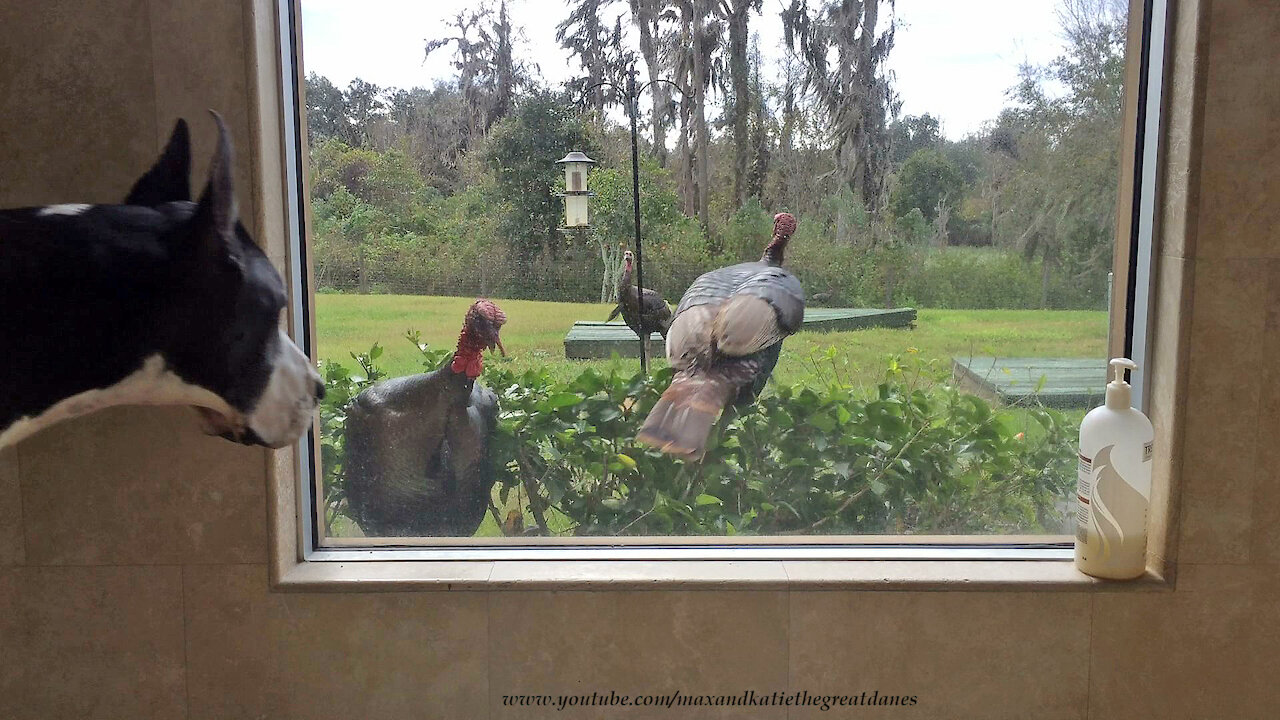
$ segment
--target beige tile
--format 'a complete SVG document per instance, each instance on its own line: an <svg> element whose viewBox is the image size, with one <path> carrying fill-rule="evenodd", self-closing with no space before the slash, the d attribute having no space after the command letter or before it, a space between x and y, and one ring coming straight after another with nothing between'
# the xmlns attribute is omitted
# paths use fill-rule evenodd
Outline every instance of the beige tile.
<svg viewBox="0 0 1280 720"><path fill-rule="evenodd" d="M1192 315L1193 261L1163 254L1158 260L1157 277L1153 306L1153 336L1147 365L1151 382L1150 407L1155 443L1159 449L1153 471L1148 553L1159 565L1176 559L1177 499L1179 497L1186 417L1185 395L1187 386L1188 353Z"/></svg>
<svg viewBox="0 0 1280 720"><path fill-rule="evenodd" d="M490 594L491 717L516 717L516 708L504 705L503 696L528 694L549 696L615 693L633 695L742 693L750 689L758 693L785 692L787 680L786 592L723 592L495 592ZM685 710L647 707L586 707L559 710L554 707L519 708L519 717L592 718L752 717L783 718L786 708L715 707Z"/></svg>
<svg viewBox="0 0 1280 720"><path fill-rule="evenodd" d="M1181 564L1176 593L1098 595L1094 602L1090 718L1271 718L1280 706L1280 684L1275 683L1275 658L1280 657L1280 566L1213 566Z"/></svg>
<svg viewBox="0 0 1280 720"><path fill-rule="evenodd" d="M11 447L0 450L0 565L19 565L25 562L23 527L19 473L16 448Z"/></svg>
<svg viewBox="0 0 1280 720"><path fill-rule="evenodd" d="M21 462L27 561L33 564L144 564L224 562L266 562L265 455L262 449L242 446L201 434L193 411L187 408L113 408L48 429L17 446Z"/></svg>
<svg viewBox="0 0 1280 720"><path fill-rule="evenodd" d="M314 594L269 592L266 565L188 566L185 571L191 718L225 720L241 718L324 719L478 718L486 716L488 626L485 596L477 593L346 593Z"/></svg>
<svg viewBox="0 0 1280 720"><path fill-rule="evenodd" d="M1280 34L1280 14L1270 0L1237 0L1212 3L1210 26L1210 53L1207 71L1203 145L1200 186L1201 208L1197 257L1280 257L1280 206L1275 201L1280 192L1280 130L1280 84L1275 83L1275 71L1280 62L1280 45L1274 41Z"/></svg>
<svg viewBox="0 0 1280 720"><path fill-rule="evenodd" d="M1264 357L1262 345L1268 280L1272 263L1249 260L1198 260L1195 264L1194 297L1190 343L1183 460L1179 560L1189 562L1246 562L1250 543L1252 497L1261 379L1270 360Z"/></svg>
<svg viewBox="0 0 1280 720"><path fill-rule="evenodd" d="M20 690L24 692L25 663L13 659L23 658L27 643L27 632L24 624L25 616L18 604L21 596L18 589L20 575L24 572L21 568L0 567L0 657L6 658L6 662L0 662L0 717L11 718L17 715L23 699L19 695Z"/></svg>
<svg viewBox="0 0 1280 720"><path fill-rule="evenodd" d="M236 159L234 181L240 215L246 227L256 230L256 194L252 191L253 143L250 135L247 55L251 52L245 30L243 7L246 3L221 0L189 0L178 3L167 0L150 0L151 45L156 59L155 80L157 143L162 146L177 118L186 117L192 130L193 192L198 195L205 183L208 165L217 137L214 124L208 113L210 108L220 113L230 130Z"/></svg>
<svg viewBox="0 0 1280 720"><path fill-rule="evenodd" d="M297 506L299 491L297 475L298 459L297 452L292 447L268 453L267 475L268 562L277 580L298 563L299 553L299 535Z"/></svg>
<svg viewBox="0 0 1280 720"><path fill-rule="evenodd" d="M186 718L181 575L178 567L12 568L0 571L0 598L5 609L0 625L0 640L8 644L0 672L0 717L13 720L63 718Z"/></svg>
<svg viewBox="0 0 1280 720"><path fill-rule="evenodd" d="M1251 559L1256 562L1280 563L1280 444L1275 439L1280 429L1280 366L1274 359L1280 356L1280 268L1273 266L1268 285L1265 328L1262 340L1263 356L1271 361L1264 363L1260 385L1259 439L1257 445L1251 516L1252 534Z"/></svg>
<svg viewBox="0 0 1280 720"><path fill-rule="evenodd" d="M287 223L274 220L285 216L287 199L291 191L286 186L286 159L281 146L285 124L293 121L284 114L283 93L292 91L292 80L286 83L280 72L277 25L277 4L266 0L244 3L246 34L253 42L253 55L247 59L249 84L253 91L249 102L258 110L250 113L251 133L255 143L255 169L262 184L255 198L264 223L255 229L255 237L274 262L287 250Z"/></svg>
<svg viewBox="0 0 1280 720"><path fill-rule="evenodd" d="M1185 258L1195 257L1195 233L1198 227L1200 150L1203 128L1204 98L1204 82L1207 66L1207 10L1200 9L1207 4L1194 1L1180 3L1170 32L1172 53L1169 57L1169 77L1165 86L1168 96L1163 143L1164 167L1162 190L1163 205L1159 226L1158 253Z"/></svg>
<svg viewBox="0 0 1280 720"><path fill-rule="evenodd" d="M0 207L66 202L120 202L136 178L155 160L156 132L151 49L147 37L148 22L146 0L127 0L91 6L77 0L51 0L40 3L38 13L29 2L0 3L0 24L5 39L0 44L0 115L5 125L0 142Z"/></svg>
<svg viewBox="0 0 1280 720"><path fill-rule="evenodd" d="M791 597L791 689L821 694L917 696L915 706L870 706L792 711L791 717L980 718L1084 718L1086 713L1088 641L1090 595L1079 594L867 592L863 593L794 593Z"/></svg>

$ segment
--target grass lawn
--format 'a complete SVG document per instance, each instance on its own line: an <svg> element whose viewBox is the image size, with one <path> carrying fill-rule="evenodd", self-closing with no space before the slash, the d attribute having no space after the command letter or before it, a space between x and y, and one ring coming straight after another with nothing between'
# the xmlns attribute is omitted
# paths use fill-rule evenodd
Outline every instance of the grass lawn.
<svg viewBox="0 0 1280 720"><path fill-rule="evenodd" d="M799 382L815 375L814 355L835 347L837 361L850 382L875 385L884 373L886 356L902 354L915 347L923 359L936 359L942 368L949 368L950 357L972 355L1051 357L1104 357L1108 315L1102 311L962 310L921 310L915 329L875 329L829 333L802 332L787 340L776 374L781 382ZM466 309L475 298L425 296L318 294L317 299L318 357L354 366L349 353L368 350L375 340L386 349L378 364L393 376L421 372L418 352L404 337L406 330L420 330L423 340L434 347L453 347ZM570 379L589 366L608 366L612 360L569 360L564 358L563 339L575 320L604 320L612 307L607 305L496 299L509 318L501 334L509 355L505 360L492 352L487 362L501 362L516 370L549 365L560 379Z"/></svg>
<svg viewBox="0 0 1280 720"><path fill-rule="evenodd" d="M787 340L775 377L787 383L828 378L833 366L813 359L833 347L835 366L844 380L872 389L884 376L887 356L906 354L910 348L949 371L951 356L979 355L1049 357L1104 357L1108 315L1098 311L932 310L919 310L916 329L876 329L829 333L802 332ZM349 353L367 351L376 340L386 349L377 364L393 376L421 372L419 354L404 337L407 330L419 330L424 341L435 347L453 347L466 309L475 298L384 295L317 294L318 357L354 366ZM496 299L509 318L502 332L507 358L491 352L486 361L505 363L514 370L548 365L559 379L568 380L589 366L605 367L619 361L634 369L637 360L567 360L563 353L563 339L575 320L603 320L611 309L609 305ZM503 533L487 513L477 536L497 536ZM342 517L333 529L338 536L359 535L354 524ZM1070 412L1076 421L1084 410Z"/></svg>

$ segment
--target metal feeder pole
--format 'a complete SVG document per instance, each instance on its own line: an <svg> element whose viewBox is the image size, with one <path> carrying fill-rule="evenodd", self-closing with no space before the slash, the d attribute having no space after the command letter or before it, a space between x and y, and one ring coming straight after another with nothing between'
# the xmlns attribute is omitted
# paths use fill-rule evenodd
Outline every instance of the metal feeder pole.
<svg viewBox="0 0 1280 720"><path fill-rule="evenodd" d="M628 109L630 118L634 221L636 258L637 287L641 293L644 286L643 261L641 231L641 216L638 156L637 103L638 93L636 87L636 72L633 64L630 70L627 86ZM648 368L647 358L649 337L650 333L642 331L640 339L640 356L642 372L647 376ZM630 293L630 287L625 290Z"/></svg>

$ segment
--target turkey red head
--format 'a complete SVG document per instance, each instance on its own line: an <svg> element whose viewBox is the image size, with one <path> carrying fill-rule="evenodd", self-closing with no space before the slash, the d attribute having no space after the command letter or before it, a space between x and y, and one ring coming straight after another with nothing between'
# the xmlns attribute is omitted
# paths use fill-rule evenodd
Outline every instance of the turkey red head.
<svg viewBox="0 0 1280 720"><path fill-rule="evenodd" d="M627 268L631 267L634 261L634 253L629 249L624 252L623 257L624 264Z"/></svg>
<svg viewBox="0 0 1280 720"><path fill-rule="evenodd" d="M456 351L451 366L454 372L464 373L471 378L479 377L483 367L482 358L483 351L496 347L505 357L506 353L500 337L500 328L507 320L505 313L492 301L485 299L477 299L467 311Z"/></svg>
<svg viewBox="0 0 1280 720"><path fill-rule="evenodd" d="M797 228L797 222L794 216L789 213L783 212L775 215L774 222L773 238L766 248L762 257L762 262L776 266L782 265L786 245Z"/></svg>
<svg viewBox="0 0 1280 720"><path fill-rule="evenodd" d="M789 213L783 212L775 215L774 220L774 238L789 238L795 231L797 227L797 220Z"/></svg>

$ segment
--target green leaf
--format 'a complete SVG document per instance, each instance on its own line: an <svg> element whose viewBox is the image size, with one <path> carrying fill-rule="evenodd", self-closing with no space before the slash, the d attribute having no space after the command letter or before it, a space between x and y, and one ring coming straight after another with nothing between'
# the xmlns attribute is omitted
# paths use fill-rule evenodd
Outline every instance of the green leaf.
<svg viewBox="0 0 1280 720"><path fill-rule="evenodd" d="M619 453L615 456L622 464L631 469L635 469L637 465L636 461L627 454Z"/></svg>
<svg viewBox="0 0 1280 720"><path fill-rule="evenodd" d="M836 421L828 414L824 412L815 414L808 419L809 423L822 432L830 432L836 427Z"/></svg>
<svg viewBox="0 0 1280 720"><path fill-rule="evenodd" d="M697 506L714 505L722 505L723 501L719 498L705 493L700 495L696 498L695 502Z"/></svg>
<svg viewBox="0 0 1280 720"><path fill-rule="evenodd" d="M575 393L558 393L547 398L545 402L548 409L557 409L563 407L571 406L579 403L583 400L582 396Z"/></svg>

